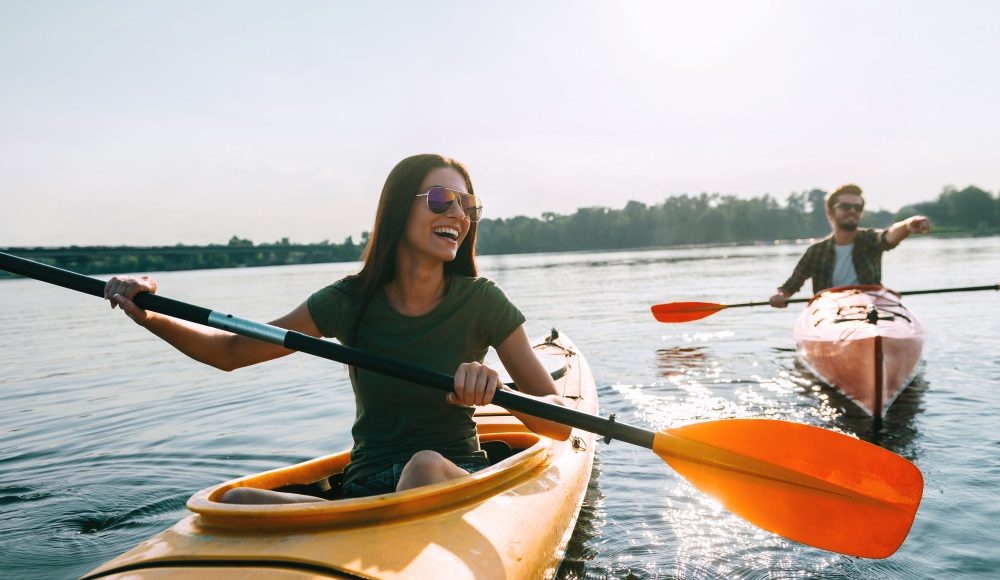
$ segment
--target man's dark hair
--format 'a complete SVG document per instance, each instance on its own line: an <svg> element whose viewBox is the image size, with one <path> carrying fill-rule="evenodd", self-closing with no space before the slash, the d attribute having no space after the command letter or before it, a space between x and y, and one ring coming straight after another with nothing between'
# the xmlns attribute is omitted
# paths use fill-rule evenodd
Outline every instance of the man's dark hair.
<svg viewBox="0 0 1000 580"><path fill-rule="evenodd" d="M848 184L840 187L831 193L827 195L826 201L826 205L829 210L833 210L839 196L844 194L851 195L856 195L863 198L863 193L860 187L854 184Z"/></svg>

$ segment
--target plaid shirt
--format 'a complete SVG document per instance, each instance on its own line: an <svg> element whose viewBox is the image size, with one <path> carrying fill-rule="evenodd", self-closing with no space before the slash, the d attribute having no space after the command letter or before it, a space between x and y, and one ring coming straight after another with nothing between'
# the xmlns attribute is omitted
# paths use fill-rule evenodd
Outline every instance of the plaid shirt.
<svg viewBox="0 0 1000 580"><path fill-rule="evenodd" d="M790 296L799 290L807 278L812 278L814 294L831 287L835 259L834 240L832 235L810 246L799 261L789 279L777 289ZM864 229L857 229L852 256L852 260L861 285L881 284L881 261L882 253L895 247L886 238L887 230Z"/></svg>

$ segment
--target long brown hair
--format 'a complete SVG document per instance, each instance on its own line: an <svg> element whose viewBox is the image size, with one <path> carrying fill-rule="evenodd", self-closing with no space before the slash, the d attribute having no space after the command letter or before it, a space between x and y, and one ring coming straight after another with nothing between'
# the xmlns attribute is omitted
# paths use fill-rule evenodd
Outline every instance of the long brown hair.
<svg viewBox="0 0 1000 580"><path fill-rule="evenodd" d="M369 302L380 287L392 280L395 274L397 250L405 232L405 228L414 198L427 174L434 169L445 167L455 169L464 179L468 193L475 193L467 168L456 160L437 154L420 154L403 159L390 171L382 190L374 223L365 249L362 255L363 266L360 272L347 278L347 282L360 299L360 308L349 339L349 344L353 345L356 341L361 321ZM477 269L475 261L476 223L472 223L455 259L444 264L444 273L477 277Z"/></svg>

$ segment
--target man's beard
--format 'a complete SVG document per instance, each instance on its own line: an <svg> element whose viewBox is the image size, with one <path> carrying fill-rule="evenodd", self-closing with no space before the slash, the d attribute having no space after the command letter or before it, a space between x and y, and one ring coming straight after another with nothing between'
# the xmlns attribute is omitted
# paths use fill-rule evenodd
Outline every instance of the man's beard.
<svg viewBox="0 0 1000 580"><path fill-rule="evenodd" d="M837 223L838 228L845 231L851 232L857 229L859 224L856 222L844 222L842 221Z"/></svg>

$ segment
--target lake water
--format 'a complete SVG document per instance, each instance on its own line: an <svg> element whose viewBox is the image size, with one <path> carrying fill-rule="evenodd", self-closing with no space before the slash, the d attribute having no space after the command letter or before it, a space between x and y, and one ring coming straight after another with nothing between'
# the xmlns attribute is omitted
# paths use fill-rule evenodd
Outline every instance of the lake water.
<svg viewBox="0 0 1000 580"><path fill-rule="evenodd" d="M790 330L798 309L736 308L690 324L666 325L652 320L649 305L684 300L731 302L766 299L788 275L805 246L786 244L713 248L481 257L480 272L498 282L526 315L532 336L555 326L573 338L589 360L598 382L602 414L617 413L618 420L655 429L726 417L774 417L816 425L871 439L917 463L927 486L913 529L899 552L885 560L860 559L809 548L764 532L720 509L647 450L616 442L599 448L589 493L559 576L570 578L988 578L1000 571L1000 386L999 293L989 292L913 296L906 302L925 324L927 338L921 375L891 408L879 434L851 402L815 381L797 362ZM72 579L186 516L185 501L193 492L227 479L292 463L348 447L354 407L344 367L302 354L227 374L190 361L95 298L29 280L5 280L0 289L0 577ZM293 308L313 291L357 269L356 263L163 273L156 275L162 295L263 322ZM912 239L884 257L884 283L899 290L994 284L1000 280L1000 237L973 239Z"/></svg>

